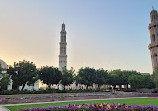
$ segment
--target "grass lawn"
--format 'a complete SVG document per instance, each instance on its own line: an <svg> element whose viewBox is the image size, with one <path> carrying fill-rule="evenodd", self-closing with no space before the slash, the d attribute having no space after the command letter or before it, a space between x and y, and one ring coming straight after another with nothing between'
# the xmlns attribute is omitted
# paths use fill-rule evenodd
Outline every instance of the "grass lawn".
<svg viewBox="0 0 158 111"><path fill-rule="evenodd" d="M10 106L6 106L6 108L7 108L11 111L18 111L16 110L20 109L35 107L44 107L42 106L47 107L49 105L50 107L50 105L52 106L68 104L73 104L88 103L119 103L126 104L130 104L137 105L135 104L144 105L150 104L153 105L157 105L158 107L158 98L131 98L129 99L120 99L104 100L97 100L81 101L76 101L72 102L74 101L68 102L63 102L53 103L37 104L26 105Z"/></svg>

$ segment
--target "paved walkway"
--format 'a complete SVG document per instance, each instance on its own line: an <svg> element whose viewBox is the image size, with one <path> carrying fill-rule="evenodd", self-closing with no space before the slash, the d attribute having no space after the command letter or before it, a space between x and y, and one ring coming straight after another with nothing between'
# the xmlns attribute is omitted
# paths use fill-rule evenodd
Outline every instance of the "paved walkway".
<svg viewBox="0 0 158 111"><path fill-rule="evenodd" d="M9 110L2 106L0 106L0 111L9 111Z"/></svg>
<svg viewBox="0 0 158 111"><path fill-rule="evenodd" d="M92 99L78 100L73 100L65 101L61 101L47 102L41 102L33 103L29 103L15 104L8 104L0 105L0 111L11 111L4 107L6 106L10 106L23 105L36 104L50 103L55 103L62 102L66 102L79 101L85 101L90 100L88 101L95 100L105 100L118 99L124 99L137 98L150 98L148 97L131 97L127 98L115 98L101 99Z"/></svg>

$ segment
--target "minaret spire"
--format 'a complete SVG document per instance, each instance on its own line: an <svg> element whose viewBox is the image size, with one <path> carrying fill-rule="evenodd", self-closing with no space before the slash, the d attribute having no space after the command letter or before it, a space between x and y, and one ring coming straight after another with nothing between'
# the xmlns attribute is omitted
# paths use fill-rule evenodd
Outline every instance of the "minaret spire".
<svg viewBox="0 0 158 111"><path fill-rule="evenodd" d="M67 60L66 47L67 44L66 39L66 34L65 25L63 21L62 28L60 34L60 48L59 61L59 70L62 71L65 66L66 69L67 65Z"/></svg>

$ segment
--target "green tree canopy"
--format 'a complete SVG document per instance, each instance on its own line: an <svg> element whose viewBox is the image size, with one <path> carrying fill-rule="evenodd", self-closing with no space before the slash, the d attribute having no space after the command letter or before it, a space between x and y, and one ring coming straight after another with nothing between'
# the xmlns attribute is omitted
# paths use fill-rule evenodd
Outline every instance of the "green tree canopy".
<svg viewBox="0 0 158 111"><path fill-rule="evenodd" d="M9 75L5 73L6 74L0 74L1 78L0 80L0 84L1 90L7 90L7 87L10 83L10 76Z"/></svg>
<svg viewBox="0 0 158 111"><path fill-rule="evenodd" d="M6 73L6 69L4 69L1 67L1 63L0 65L0 86L1 90L7 90L7 87L10 83L10 76Z"/></svg>
<svg viewBox="0 0 158 111"><path fill-rule="evenodd" d="M74 81L74 73L76 71L72 68L69 70L65 68L64 68L62 72L62 76L61 83L64 87L64 91L65 90L65 86L68 85L72 84Z"/></svg>
<svg viewBox="0 0 158 111"><path fill-rule="evenodd" d="M98 69L97 71L96 69L96 73L95 77L96 75L95 80L95 84L98 84L99 89L100 88L102 84L103 85L108 83L108 74L107 70L102 69Z"/></svg>
<svg viewBox="0 0 158 111"><path fill-rule="evenodd" d="M130 84L132 89L134 89L147 88L152 89L150 88L155 88L155 85L152 79L152 76L150 75L131 75L128 79L129 84Z"/></svg>
<svg viewBox="0 0 158 111"><path fill-rule="evenodd" d="M123 70L122 73L122 79L123 77L122 85L126 85L127 86L127 90L128 88L129 83L128 80L129 76L134 75L140 75L140 73L132 70L133 71L127 70Z"/></svg>
<svg viewBox="0 0 158 111"><path fill-rule="evenodd" d="M86 89L88 89L88 86L92 86L93 84L94 82L95 84L96 74L96 70L93 68L86 67L84 68L80 68L78 72L78 74L76 78L76 81L77 83L86 85Z"/></svg>
<svg viewBox="0 0 158 111"><path fill-rule="evenodd" d="M47 84L50 89L51 85L56 84L58 84L61 79L62 79L62 75L61 71L58 70L58 68L46 66L44 66L40 68L38 72L39 78L42 82L43 80L43 83Z"/></svg>
<svg viewBox="0 0 158 111"><path fill-rule="evenodd" d="M32 63L34 62L31 62L23 60L24 61L20 61L17 63L15 62L13 66L9 66L8 73L9 74L11 75L11 79L13 80L13 85L14 87L17 86L22 86L22 88L21 90L22 92L26 84L31 85L29 84L34 84L34 82L36 82L38 78L37 71L35 64ZM19 87L17 87L15 88L19 89Z"/></svg>
<svg viewBox="0 0 158 111"><path fill-rule="evenodd" d="M116 85L119 85L121 89L121 85L122 85L124 80L122 71L119 69L118 70L114 70L110 72L108 77L109 77L108 83L114 87L115 90Z"/></svg>
<svg viewBox="0 0 158 111"><path fill-rule="evenodd" d="M120 86L120 90L122 90L122 85L127 85L127 89L128 88L128 84L129 84L128 80L129 76L134 75L139 75L141 74L135 71L125 70L122 71L119 69L115 70L114 70L109 73L108 78L108 83L113 86L114 86L115 89L116 85L119 85Z"/></svg>

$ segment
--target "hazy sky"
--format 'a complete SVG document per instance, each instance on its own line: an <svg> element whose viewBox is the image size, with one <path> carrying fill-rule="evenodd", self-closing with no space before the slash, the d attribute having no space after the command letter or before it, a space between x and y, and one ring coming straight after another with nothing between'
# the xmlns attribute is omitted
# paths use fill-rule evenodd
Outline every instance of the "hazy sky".
<svg viewBox="0 0 158 111"><path fill-rule="evenodd" d="M13 65L13 63L24 59L26 60L33 61L38 67L47 65L52 66L58 67L59 43L60 37L61 25L63 22L66 24L67 40L68 68L73 67L77 70L82 67L87 66L97 68L103 68L109 70L117 69L128 70L136 70L140 72L152 72L152 67L151 63L150 52L148 49L148 45L150 41L148 26L150 22L150 12L152 9L152 5L157 11L158 7L158 0L0 0L0 59L4 60L8 65Z"/></svg>

